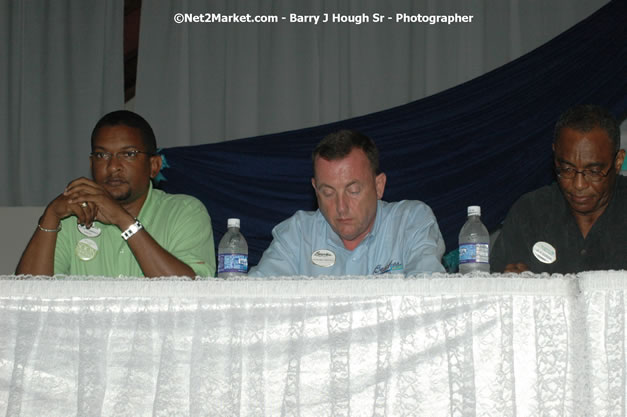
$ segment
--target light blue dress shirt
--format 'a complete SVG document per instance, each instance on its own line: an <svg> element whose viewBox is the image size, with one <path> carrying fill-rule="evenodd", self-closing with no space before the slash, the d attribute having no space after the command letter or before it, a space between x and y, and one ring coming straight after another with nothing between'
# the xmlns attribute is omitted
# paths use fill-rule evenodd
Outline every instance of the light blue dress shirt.
<svg viewBox="0 0 627 417"><path fill-rule="evenodd" d="M339 237L332 229L319 210L312 212L299 211L290 218L282 222L273 229L273 241L263 255L258 265L250 270L249 276L269 276L368 275L389 273L411 275L419 273L444 272L441 260L445 247L437 222L430 208L420 201L406 200L400 202L390 203L379 200L373 229L353 251L347 250Z"/></svg>

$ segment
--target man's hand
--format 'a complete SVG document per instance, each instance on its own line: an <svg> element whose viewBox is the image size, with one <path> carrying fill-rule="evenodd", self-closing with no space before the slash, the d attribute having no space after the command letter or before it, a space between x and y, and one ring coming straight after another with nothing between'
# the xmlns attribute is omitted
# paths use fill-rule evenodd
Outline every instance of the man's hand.
<svg viewBox="0 0 627 417"><path fill-rule="evenodd" d="M514 264L510 264L506 265L504 272L505 273L521 273L526 271L530 271L527 265L523 263L516 263Z"/></svg>
<svg viewBox="0 0 627 417"><path fill-rule="evenodd" d="M87 203L87 206L93 214L89 223L82 223L89 227L94 219L106 224L113 224L118 226L121 230L125 230L128 226L134 222L133 216L116 201L104 187L87 178L81 177L71 182L66 188L62 196L66 198L70 207L78 206L82 208L81 204Z"/></svg>
<svg viewBox="0 0 627 417"><path fill-rule="evenodd" d="M90 227L95 219L97 212L96 208L94 204L86 204L82 201L72 201L64 192L54 199L47 207L41 219L41 226L51 229L56 228L61 220L69 216L74 215L77 217L78 223Z"/></svg>

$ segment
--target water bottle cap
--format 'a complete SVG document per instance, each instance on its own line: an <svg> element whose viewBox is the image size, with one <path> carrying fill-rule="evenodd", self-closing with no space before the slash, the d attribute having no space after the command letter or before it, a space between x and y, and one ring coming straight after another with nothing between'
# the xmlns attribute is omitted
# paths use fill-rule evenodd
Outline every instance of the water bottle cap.
<svg viewBox="0 0 627 417"><path fill-rule="evenodd" d="M227 221L227 226L228 228L235 227L240 228L240 219L238 218L229 218Z"/></svg>
<svg viewBox="0 0 627 417"><path fill-rule="evenodd" d="M467 216L476 215L480 216L481 214L481 207L479 206L468 206L467 211Z"/></svg>

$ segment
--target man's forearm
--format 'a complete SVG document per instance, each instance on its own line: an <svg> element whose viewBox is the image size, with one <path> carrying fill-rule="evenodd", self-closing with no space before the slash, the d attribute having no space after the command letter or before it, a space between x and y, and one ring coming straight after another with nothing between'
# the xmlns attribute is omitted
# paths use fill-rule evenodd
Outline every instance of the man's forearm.
<svg viewBox="0 0 627 417"><path fill-rule="evenodd" d="M182 276L195 277L196 274L192 268L177 258L158 244L144 228L129 238L127 242L143 272L145 277L176 276Z"/></svg>
<svg viewBox="0 0 627 417"><path fill-rule="evenodd" d="M39 219L39 225L36 229L21 257L16 269L16 274L41 275L50 276L54 274L54 256L60 220L46 213Z"/></svg>

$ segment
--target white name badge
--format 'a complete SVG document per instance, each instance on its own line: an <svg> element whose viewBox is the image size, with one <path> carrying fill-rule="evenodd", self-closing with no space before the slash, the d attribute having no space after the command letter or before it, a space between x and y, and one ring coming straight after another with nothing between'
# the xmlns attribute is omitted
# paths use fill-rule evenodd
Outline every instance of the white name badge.
<svg viewBox="0 0 627 417"><path fill-rule="evenodd" d="M82 225L78 224L78 230L84 235L88 237L96 237L100 235L101 233L101 229L93 225L91 226L93 227L88 228Z"/></svg>
<svg viewBox="0 0 627 417"><path fill-rule="evenodd" d="M542 241L537 241L534 245L532 249L534 256L541 262L546 264L550 264L556 261L556 251L554 247L550 244Z"/></svg>
<svg viewBox="0 0 627 417"><path fill-rule="evenodd" d="M75 248L75 253L80 259L84 261L88 261L92 259L96 256L98 249L98 245L93 240L85 238L85 239L80 240L77 244Z"/></svg>
<svg viewBox="0 0 627 417"><path fill-rule="evenodd" d="M328 250L323 249L317 250L312 253L311 257L312 263L318 266L325 267L329 267L335 264L336 257L334 253Z"/></svg>

